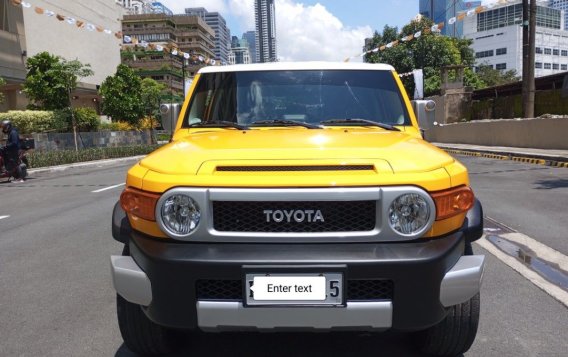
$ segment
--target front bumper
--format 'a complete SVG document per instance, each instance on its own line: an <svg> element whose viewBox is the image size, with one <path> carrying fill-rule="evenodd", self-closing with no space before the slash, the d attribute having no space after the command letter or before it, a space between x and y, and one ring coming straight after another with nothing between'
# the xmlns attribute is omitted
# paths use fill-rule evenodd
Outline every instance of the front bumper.
<svg viewBox="0 0 568 357"><path fill-rule="evenodd" d="M484 256L463 256L465 238L461 231L433 240L398 243L315 244L191 243L163 242L136 232L130 232L129 246L130 256L112 256L111 263L114 286L118 293L127 300L143 306L148 317L158 324L174 328L214 330L289 329L299 330L324 329L381 330L393 328L399 330L421 330L438 323L446 316L446 307L466 301L479 292L484 264ZM239 297L223 300L199 299L196 288L199 280L242 281L244 272L252 267L257 270L274 269L293 273L309 271L342 271L346 285L362 279L388 279L393 283L392 297L362 301L350 301L347 295L346 306L339 307L245 307Z"/></svg>

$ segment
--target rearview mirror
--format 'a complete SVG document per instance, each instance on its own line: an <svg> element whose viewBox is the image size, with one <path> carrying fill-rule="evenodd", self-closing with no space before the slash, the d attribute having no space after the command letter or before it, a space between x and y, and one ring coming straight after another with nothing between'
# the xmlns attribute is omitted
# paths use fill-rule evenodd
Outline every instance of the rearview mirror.
<svg viewBox="0 0 568 357"><path fill-rule="evenodd" d="M436 103L432 100L415 100L411 101L418 123L423 139L424 137L424 131L428 130L432 128L434 124L436 115L435 114Z"/></svg>
<svg viewBox="0 0 568 357"><path fill-rule="evenodd" d="M162 122L162 126L164 130L173 133L175 130L181 107L180 103L164 103L166 104L161 104L159 109L161 114Z"/></svg>

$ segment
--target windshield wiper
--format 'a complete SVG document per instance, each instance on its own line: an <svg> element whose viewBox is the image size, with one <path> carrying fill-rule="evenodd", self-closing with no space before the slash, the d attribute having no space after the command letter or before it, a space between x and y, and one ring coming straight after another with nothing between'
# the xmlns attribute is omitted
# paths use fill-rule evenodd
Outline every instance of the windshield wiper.
<svg viewBox="0 0 568 357"><path fill-rule="evenodd" d="M356 119L332 119L323 121L319 124L328 125L354 125L363 124L367 126L374 126L393 131L400 131L400 129L388 124L376 122L369 120L364 119L360 119L354 118Z"/></svg>
<svg viewBox="0 0 568 357"><path fill-rule="evenodd" d="M207 121L209 122L204 122L196 123L189 125L190 128L201 127L209 127L230 128L234 128L240 130L246 130L251 129L247 126L246 126L230 121Z"/></svg>
<svg viewBox="0 0 568 357"><path fill-rule="evenodd" d="M256 125L277 126L301 126L310 129L321 129L321 126L304 122L291 120L259 120L261 121L256 121L250 124L252 125Z"/></svg>

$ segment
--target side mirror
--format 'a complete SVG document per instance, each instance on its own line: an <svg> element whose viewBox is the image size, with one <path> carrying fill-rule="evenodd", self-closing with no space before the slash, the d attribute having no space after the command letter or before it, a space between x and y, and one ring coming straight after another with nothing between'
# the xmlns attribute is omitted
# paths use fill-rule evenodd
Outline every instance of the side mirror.
<svg viewBox="0 0 568 357"><path fill-rule="evenodd" d="M432 100L414 100L411 102L415 113L422 136L424 139L424 131L431 129L434 125L436 114L435 116L436 103Z"/></svg>
<svg viewBox="0 0 568 357"><path fill-rule="evenodd" d="M164 103L166 104L161 104L159 109L161 114L162 121L162 125L163 129L171 133L173 133L176 127L181 108L181 105L178 103Z"/></svg>

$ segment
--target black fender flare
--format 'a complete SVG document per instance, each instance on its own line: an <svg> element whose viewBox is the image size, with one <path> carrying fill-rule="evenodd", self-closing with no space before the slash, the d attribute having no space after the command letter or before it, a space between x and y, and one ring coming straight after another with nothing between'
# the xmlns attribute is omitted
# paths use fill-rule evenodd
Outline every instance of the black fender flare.
<svg viewBox="0 0 568 357"><path fill-rule="evenodd" d="M481 204L479 200L475 199L474 205L467 213L464 222L462 230L465 236L466 242L472 242L477 240L482 237L484 225L483 220L483 209Z"/></svg>
<svg viewBox="0 0 568 357"><path fill-rule="evenodd" d="M122 208L119 201L114 205L112 220L112 235L115 240L124 244L128 244L130 238L130 234L132 230L128 217L125 212Z"/></svg>

